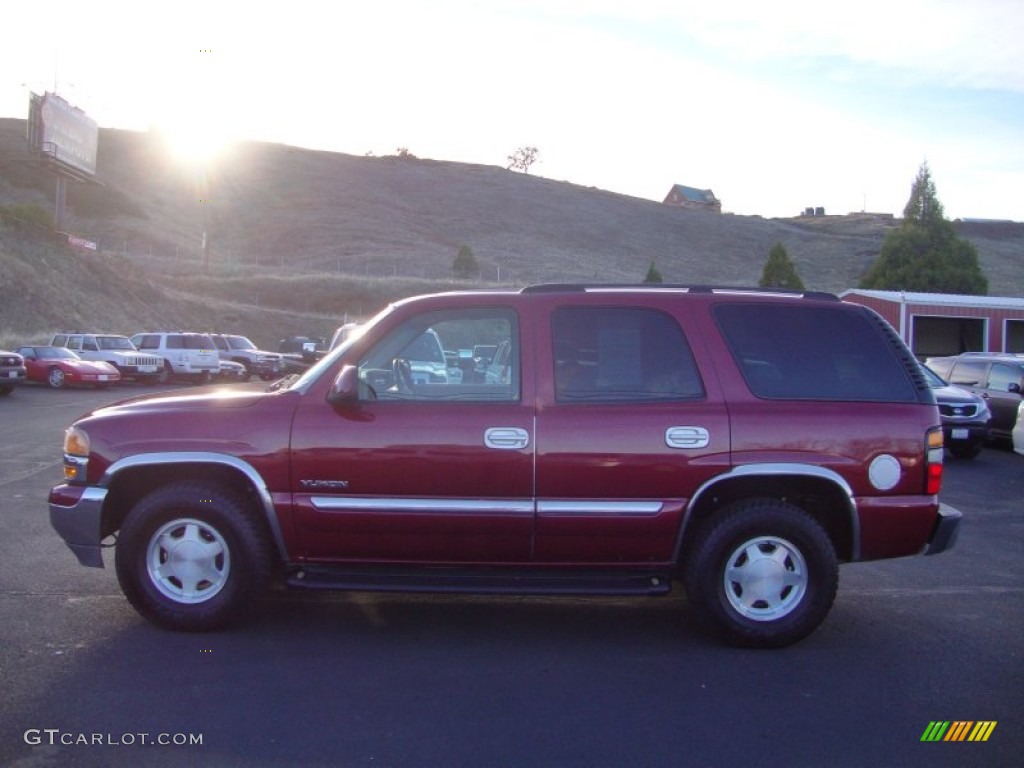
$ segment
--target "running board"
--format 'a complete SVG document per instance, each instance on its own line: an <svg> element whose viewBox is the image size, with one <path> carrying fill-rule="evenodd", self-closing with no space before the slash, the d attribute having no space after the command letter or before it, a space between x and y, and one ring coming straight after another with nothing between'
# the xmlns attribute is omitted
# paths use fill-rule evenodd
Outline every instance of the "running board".
<svg viewBox="0 0 1024 768"><path fill-rule="evenodd" d="M448 567L443 568L322 566L292 567L285 582L291 588L360 591L527 595L665 595L671 590L671 576L666 572L632 571L619 573L560 570L528 571L521 569L483 569Z"/></svg>

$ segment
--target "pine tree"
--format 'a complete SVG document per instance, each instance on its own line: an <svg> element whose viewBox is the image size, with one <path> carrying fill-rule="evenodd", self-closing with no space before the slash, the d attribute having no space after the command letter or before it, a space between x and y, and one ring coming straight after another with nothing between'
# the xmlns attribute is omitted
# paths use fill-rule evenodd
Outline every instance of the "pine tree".
<svg viewBox="0 0 1024 768"><path fill-rule="evenodd" d="M452 268L453 275L458 279L471 279L479 274L480 268L471 248L467 245L462 245L459 250L453 261Z"/></svg>
<svg viewBox="0 0 1024 768"><path fill-rule="evenodd" d="M772 248L765 264L759 286L765 288L771 287L798 290L803 290L805 286L798 274L795 267L784 246L779 242Z"/></svg>
<svg viewBox="0 0 1024 768"><path fill-rule="evenodd" d="M949 293L971 295L987 295L988 283L981 269L975 246L957 236L953 224L945 218L927 163L923 163L913 184L901 227L886 236L879 256L869 269L860 284L860 288Z"/></svg>
<svg viewBox="0 0 1024 768"><path fill-rule="evenodd" d="M652 259L651 261L648 270L643 281L644 284L659 284L663 283L663 278L660 272L656 268Z"/></svg>

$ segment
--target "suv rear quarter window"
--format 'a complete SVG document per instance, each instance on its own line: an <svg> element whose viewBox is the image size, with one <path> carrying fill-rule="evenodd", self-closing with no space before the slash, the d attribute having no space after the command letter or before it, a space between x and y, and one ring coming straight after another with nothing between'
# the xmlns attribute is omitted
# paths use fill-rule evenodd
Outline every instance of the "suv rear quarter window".
<svg viewBox="0 0 1024 768"><path fill-rule="evenodd" d="M888 402L916 402L917 395L900 359L888 340L859 312L811 306L756 304L723 304L715 307L713 313L734 358L751 392L759 397L769 399L852 400Z"/></svg>

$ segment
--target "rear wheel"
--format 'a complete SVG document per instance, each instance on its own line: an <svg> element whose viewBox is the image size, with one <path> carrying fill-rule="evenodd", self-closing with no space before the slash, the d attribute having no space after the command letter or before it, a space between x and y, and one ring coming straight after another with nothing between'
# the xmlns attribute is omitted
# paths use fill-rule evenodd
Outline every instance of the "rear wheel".
<svg viewBox="0 0 1024 768"><path fill-rule="evenodd" d="M737 502L722 510L700 530L688 552L684 573L686 591L700 618L715 634L733 645L748 647L780 647L800 641L819 626L830 610L838 584L838 565L834 548L826 532L816 520L795 505L772 499L753 499Z"/></svg>
<svg viewBox="0 0 1024 768"><path fill-rule="evenodd" d="M272 557L270 544L259 522L239 498L215 486L184 482L157 489L137 503L124 522L118 540L115 559L118 578L125 595L140 614L159 625L172 630L205 631L223 628L242 618L251 608L267 584Z"/></svg>

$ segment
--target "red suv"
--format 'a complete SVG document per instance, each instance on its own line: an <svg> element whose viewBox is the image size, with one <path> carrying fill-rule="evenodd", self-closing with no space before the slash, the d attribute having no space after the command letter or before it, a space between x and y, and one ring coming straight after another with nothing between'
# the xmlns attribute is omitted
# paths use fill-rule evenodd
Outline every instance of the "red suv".
<svg viewBox="0 0 1024 768"><path fill-rule="evenodd" d="M102 567L101 541L118 531L115 565L124 593L141 614L166 628L203 631L224 626L246 613L270 578L280 575L291 587L538 594L664 594L679 578L703 622L728 643L780 647L805 637L826 618L838 586L838 563L941 552L954 543L961 514L937 501L942 475L942 428L934 397L914 357L878 314L830 295L666 287L536 286L517 292L465 292L410 298L384 309L361 333L303 373L264 387L178 392L114 404L81 418L65 433L65 483L50 491L51 522L84 565ZM410 361L425 335L440 340L448 366L444 376L417 376ZM497 350L492 358L472 354L481 345Z"/></svg>

